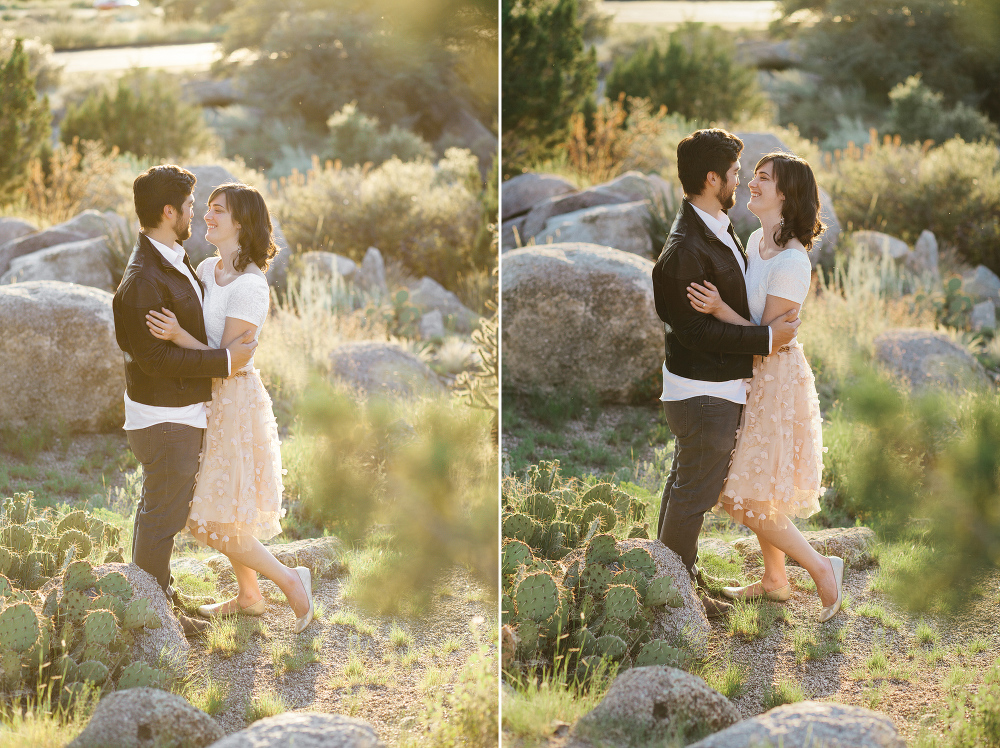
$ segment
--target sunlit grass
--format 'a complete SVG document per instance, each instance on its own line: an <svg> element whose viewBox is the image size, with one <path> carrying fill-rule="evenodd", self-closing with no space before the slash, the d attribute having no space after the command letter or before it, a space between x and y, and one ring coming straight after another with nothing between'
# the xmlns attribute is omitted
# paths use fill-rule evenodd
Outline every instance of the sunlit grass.
<svg viewBox="0 0 1000 748"><path fill-rule="evenodd" d="M803 701L805 697L801 684L794 680L790 679L781 679L778 683L772 684L766 688L762 701L762 710L767 711L777 706Z"/></svg>
<svg viewBox="0 0 1000 748"><path fill-rule="evenodd" d="M273 690L265 689L258 693L252 694L246 706L245 713L246 720L248 724L264 718L275 716L287 711L288 707L282 696Z"/></svg>

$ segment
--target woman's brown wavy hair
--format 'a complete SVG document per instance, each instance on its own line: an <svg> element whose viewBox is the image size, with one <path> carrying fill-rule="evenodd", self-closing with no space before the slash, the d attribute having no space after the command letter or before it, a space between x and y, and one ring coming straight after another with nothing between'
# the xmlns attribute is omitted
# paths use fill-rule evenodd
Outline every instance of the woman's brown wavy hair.
<svg viewBox="0 0 1000 748"><path fill-rule="evenodd" d="M807 250L811 249L815 240L827 227L819 218L820 203L818 186L811 168L807 161L787 153L773 152L762 157L755 166L755 173L764 165L770 162L773 166L773 176L777 188L785 197L782 209L783 225L779 226L774 237L777 246L784 247L793 236L799 240Z"/></svg>
<svg viewBox="0 0 1000 748"><path fill-rule="evenodd" d="M239 249L234 262L235 270L242 272L252 261L265 273L271 261L279 250L274 240L272 224L269 213L263 198L256 188L240 183L225 183L215 188L208 199L209 204L221 194L225 194L228 208L234 222L239 224Z"/></svg>

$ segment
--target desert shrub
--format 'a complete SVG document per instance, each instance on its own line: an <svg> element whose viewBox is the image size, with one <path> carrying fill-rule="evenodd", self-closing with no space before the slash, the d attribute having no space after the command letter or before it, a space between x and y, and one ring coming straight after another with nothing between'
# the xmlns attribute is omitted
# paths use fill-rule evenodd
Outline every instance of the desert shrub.
<svg viewBox="0 0 1000 748"><path fill-rule="evenodd" d="M199 108L182 100L179 87L174 79L164 74L151 74L141 70L135 70L120 79L114 89L105 88L91 93L79 105L70 105L61 126L61 137L64 143L71 143L74 138L100 141L111 147L142 157L157 159L182 156L210 145L211 139Z"/></svg>
<svg viewBox="0 0 1000 748"><path fill-rule="evenodd" d="M454 287L458 274L476 269L472 253L479 220L479 177L475 157L462 149L449 149L437 165L424 162L404 163L394 158L375 168L357 167L344 168L332 163L320 165L317 158L308 174L295 174L274 187L278 200L273 209L292 248L334 251L360 262L369 246L378 247L388 259L397 260L414 276L430 276L446 287Z"/></svg>
<svg viewBox="0 0 1000 748"><path fill-rule="evenodd" d="M820 96L830 86L861 86L870 102L880 107L887 106L889 91L912 75L922 73L925 84L933 90L943 92L949 106L961 101L973 106L980 106L995 120L1000 118L1000 66L994 53L999 28L994 3L989 0L949 3L938 0L783 0L782 5L786 16L803 7L818 12L818 21L798 32L806 43L806 66L821 77Z"/></svg>
<svg viewBox="0 0 1000 748"><path fill-rule="evenodd" d="M824 150L832 150L845 147L849 141L862 142L867 138L868 130L879 123L884 107L871 104L866 98L864 89L858 84L833 85L801 69L771 72L764 78L767 95L777 109L776 116L777 122L786 127L794 125L803 136L819 140Z"/></svg>
<svg viewBox="0 0 1000 748"><path fill-rule="evenodd" d="M219 23L223 16L236 6L235 0L165 0L160 4L164 11L165 21L179 23L197 21L201 21L209 23Z"/></svg>
<svg viewBox="0 0 1000 748"><path fill-rule="evenodd" d="M943 94L929 89L922 81L919 75L914 75L892 89L888 95L891 102L886 128L888 132L900 135L903 142L920 142L930 140L940 143L957 136L968 142L975 142L984 139L995 141L1000 139L1000 131L984 114L961 102L950 108L946 107Z"/></svg>
<svg viewBox="0 0 1000 748"><path fill-rule="evenodd" d="M530 160L550 155L554 147L566 137L572 115L582 110L594 90L597 73L594 49L586 50L583 39L583 29L576 0L502 0L502 89L504 93L502 124L505 179L514 174Z"/></svg>
<svg viewBox="0 0 1000 748"><path fill-rule="evenodd" d="M23 53L27 55L29 73L34 79L37 91L47 91L57 87L60 81L62 67L53 59L53 47L36 38L21 38ZM20 37L24 36L9 28L0 29L0 60L9 60Z"/></svg>
<svg viewBox="0 0 1000 748"><path fill-rule="evenodd" d="M568 156L568 163L577 174L581 182L600 183L633 169L645 172L660 172L668 168L672 162L671 156L664 147L663 136L677 122L677 118L668 119L664 106L654 113L648 100L634 98L626 99L623 92L612 102L607 102L596 108L589 120L582 112L571 116L571 129L564 147Z"/></svg>
<svg viewBox="0 0 1000 748"><path fill-rule="evenodd" d="M872 373L863 377L845 393L845 410L855 425L853 436L853 458L846 466L846 489L889 539L914 538L921 551L912 566L901 570L888 589L899 602L913 609L948 608L964 603L984 573L995 572L1000 554L1000 516L995 499L1000 490L1000 404L993 392L951 393L930 393L913 398Z"/></svg>
<svg viewBox="0 0 1000 748"><path fill-rule="evenodd" d="M248 165L257 170L266 171L271 178L287 176L294 170L305 172L311 167L313 155L323 151L327 135L307 126L302 117L263 118L259 109L242 106L228 107L217 114L212 123L213 129L223 141L225 155L230 158L243 158Z"/></svg>
<svg viewBox="0 0 1000 748"><path fill-rule="evenodd" d="M609 98L616 98L621 94L648 99L654 107L666 106L667 111L705 123L715 120L734 120L763 113L765 101L759 90L754 69L736 63L730 51L731 39L717 30L705 29L699 24L689 24L671 33L663 46L656 40L648 40L628 57L617 60L607 78L606 92Z"/></svg>
<svg viewBox="0 0 1000 748"><path fill-rule="evenodd" d="M18 39L5 62L0 57L0 203L11 202L27 179L30 161L46 146L50 132L48 99L37 97L34 78L29 69L29 59L22 42Z"/></svg>
<svg viewBox="0 0 1000 748"><path fill-rule="evenodd" d="M137 170L136 164L127 159L120 158L117 149L112 147L109 153L101 142L75 139L67 145L60 143L45 157L33 158L29 166L29 177L24 191L25 207L30 214L44 218L45 222L58 223L67 220L86 209L113 210L133 218L131 183Z"/></svg>
<svg viewBox="0 0 1000 748"><path fill-rule="evenodd" d="M368 162L378 165L394 157L402 161L432 160L434 155L433 148L418 135L393 124L386 132L382 129L377 118L368 116L358 110L356 102L352 102L331 116L327 122L330 133L327 143L326 158L339 160L346 165L356 165Z"/></svg>
<svg viewBox="0 0 1000 748"><path fill-rule="evenodd" d="M831 163L833 173L827 183L840 220L856 229L866 228L883 231L913 243L923 229L930 229L943 245L954 247L962 258L971 265L983 264L1000 273L1000 153L994 145L987 143L967 143L957 137L933 148L916 144L904 145L899 138L878 140L874 131L869 142L862 149L855 146L838 153Z"/></svg>

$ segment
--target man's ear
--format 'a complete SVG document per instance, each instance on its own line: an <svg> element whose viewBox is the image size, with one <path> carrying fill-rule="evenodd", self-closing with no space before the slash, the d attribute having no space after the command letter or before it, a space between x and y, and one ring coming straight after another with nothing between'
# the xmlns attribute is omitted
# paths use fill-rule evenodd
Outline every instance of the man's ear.
<svg viewBox="0 0 1000 748"><path fill-rule="evenodd" d="M709 187L715 189L722 183L722 179L717 173L713 171L709 171L706 175L705 187Z"/></svg>

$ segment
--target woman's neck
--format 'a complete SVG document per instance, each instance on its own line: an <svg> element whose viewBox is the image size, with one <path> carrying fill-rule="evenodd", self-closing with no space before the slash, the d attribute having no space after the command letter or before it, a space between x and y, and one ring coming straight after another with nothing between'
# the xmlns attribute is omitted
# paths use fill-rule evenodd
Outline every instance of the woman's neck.
<svg viewBox="0 0 1000 748"><path fill-rule="evenodd" d="M785 247L777 245L774 238L779 232L781 216L780 212L759 216L761 222L762 232L762 236L760 244L760 249L775 252L781 251Z"/></svg>
<svg viewBox="0 0 1000 748"><path fill-rule="evenodd" d="M239 246L237 242L233 241L232 243L225 243L217 246L225 272L235 274L238 272L235 267L235 261L239 250Z"/></svg>

